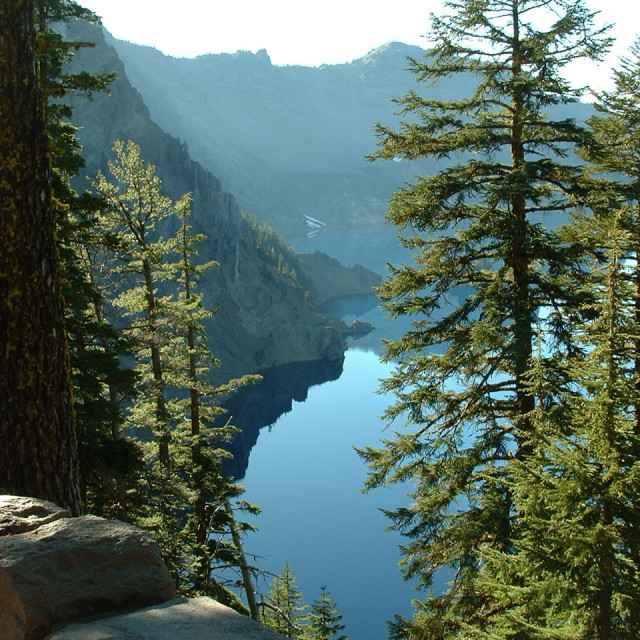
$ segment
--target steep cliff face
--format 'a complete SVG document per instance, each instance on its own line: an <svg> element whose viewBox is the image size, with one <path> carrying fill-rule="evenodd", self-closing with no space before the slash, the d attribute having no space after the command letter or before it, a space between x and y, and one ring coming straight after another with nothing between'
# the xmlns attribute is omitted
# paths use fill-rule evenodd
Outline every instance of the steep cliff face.
<svg viewBox="0 0 640 640"><path fill-rule="evenodd" d="M389 98L404 94L413 81L407 69L406 55L423 56L421 49L393 42L350 64L317 67L273 66L266 52L206 55L191 59L168 57L156 50L116 40L107 35L107 39L117 49L133 85L142 93L154 119L167 131L187 141L194 158L221 178L225 187L235 193L241 205L269 223L290 239L305 232L305 214L320 219L331 228L347 228L381 223L386 211L386 201L393 189L412 177L416 167L399 163L371 164L364 157L376 149L373 127L377 120L388 122L394 108Z"/></svg>
<svg viewBox="0 0 640 640"><path fill-rule="evenodd" d="M199 246L199 255L203 261L214 259L220 264L203 277L201 288L209 307L221 307L207 328L211 350L223 363L216 377L220 380L274 365L320 359L340 360L346 347L340 333L340 323L322 314L309 302L304 290L260 257L256 249L254 237L243 219L235 199L223 190L219 180L190 157L185 145L164 132L153 121L140 95L131 85L115 50L106 43L101 30L81 21L63 27L69 40L94 41L97 48L79 50L74 62L77 67L94 72L116 71L118 78L111 87L111 95L96 95L92 102L80 97L70 99L74 112L73 123L80 127L79 136L87 163L86 174L92 176L98 168L106 173L114 139L132 140L140 145L144 159L154 164L168 196L176 198L189 191L193 196L193 230L206 232L208 239Z"/></svg>

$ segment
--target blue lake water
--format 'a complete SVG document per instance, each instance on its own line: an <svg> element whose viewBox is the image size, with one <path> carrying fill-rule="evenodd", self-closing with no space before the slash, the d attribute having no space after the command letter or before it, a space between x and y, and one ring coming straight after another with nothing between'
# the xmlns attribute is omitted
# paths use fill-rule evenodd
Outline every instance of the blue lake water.
<svg viewBox="0 0 640 640"><path fill-rule="evenodd" d="M255 520L260 532L246 536L246 551L260 556L259 566L278 574L286 560L290 563L306 602L312 603L322 585L326 585L336 601L350 640L382 640L388 636L386 622L396 614L411 615L411 599L417 595L412 586L402 580L398 566L400 535L385 531L388 522L379 511L379 507L395 507L407 500L401 487L383 488L365 494L361 492L366 476L366 468L353 446L378 445L384 424L379 418L388 403L388 399L376 393L380 379L390 371L390 365L382 363L375 352L354 347L347 351L342 374L337 380L311 387L304 402L293 402L291 411L283 415L269 428L262 429L250 453L248 469L242 483L246 489L244 498L260 506L264 512ZM263 592L268 585L261 583L257 585Z"/></svg>
<svg viewBox="0 0 640 640"><path fill-rule="evenodd" d="M384 435L385 422L379 417L394 399L377 393L381 379L387 376L393 366L380 361L382 339L400 337L409 327L410 319L387 319L374 295L337 301L325 311L349 323L359 317L371 323L377 330L352 342L343 363L282 366L265 377L265 382L230 409L233 424L243 428L237 447L234 473L246 490L244 498L262 507L262 514L254 520L260 531L246 535L245 550L260 557L255 564L277 574L288 561L306 602L311 604L325 584L335 601L350 640L384 640L387 636L387 622L397 615L412 616L411 600L420 595L402 578L399 567L401 535L385 530L389 523L379 509L397 507L407 502L406 487L384 487L363 495L362 490L368 471L353 447L377 446ZM346 265L358 263L384 274L386 262L400 263L407 258L407 252L399 248L395 233L388 226L354 231L328 230L313 238L298 238L294 243L297 252L325 251ZM256 585L263 594L269 589L264 579Z"/></svg>

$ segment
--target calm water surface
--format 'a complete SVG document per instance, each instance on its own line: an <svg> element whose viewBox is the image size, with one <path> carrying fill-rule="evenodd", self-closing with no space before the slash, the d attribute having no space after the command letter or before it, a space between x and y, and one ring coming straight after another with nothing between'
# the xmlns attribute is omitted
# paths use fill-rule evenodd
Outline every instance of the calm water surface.
<svg viewBox="0 0 640 640"><path fill-rule="evenodd" d="M346 355L342 371L316 371L303 390L292 388L282 416L269 419L274 423L260 430L254 447L255 427L243 447L244 498L260 506L263 512L255 521L260 531L246 536L246 551L261 556L258 565L278 574L286 560L290 563L305 601L310 604L317 596L321 586L326 585L338 606L349 640L384 640L387 636L387 622L397 614L412 616L411 600L419 595L410 584L404 582L398 567L400 535L385 530L389 523L379 508L394 508L406 503L406 487L386 487L362 494L368 471L353 447L377 446L384 435L385 423L379 417L394 399L377 394L380 379L388 375L393 367L380 361L382 338L397 338L409 328L409 319L387 319L374 295L339 301L325 311L349 323L356 318L367 319L377 330L353 342ZM386 226L349 232L328 230L313 239L299 238L293 243L297 252L325 251L346 265L360 263L384 275L387 262L399 263L407 259L407 252L399 249L395 232ZM262 392L262 400L272 393L278 407L283 403L276 392ZM288 386L280 373L275 385L278 390ZM300 374L285 372L286 379L307 377L304 371ZM268 586L263 580L257 587L265 593ZM250 448L249 463L245 473L244 460ZM257 404L257 413L267 413ZM317 384L318 379L330 381Z"/></svg>
<svg viewBox="0 0 640 640"><path fill-rule="evenodd" d="M337 380L310 387L306 401L293 403L291 411L281 416L271 427L262 429L252 450L243 484L246 488L245 499L260 506L264 512L255 520L260 532L246 536L245 551L262 556L257 564L277 574L288 560L307 603L316 599L320 586L325 585L334 597L350 640L382 640L387 637L387 622L396 614L410 615L414 589L402 580L398 567L400 535L385 531L388 522L378 508L398 506L407 500L401 487L377 489L365 495L361 491L368 473L353 446L378 445L384 424L379 418L390 400L376 393L380 379L389 373L390 365L382 363L374 351L352 348L347 351L342 375ZM257 586L264 592L268 586L263 582Z"/></svg>

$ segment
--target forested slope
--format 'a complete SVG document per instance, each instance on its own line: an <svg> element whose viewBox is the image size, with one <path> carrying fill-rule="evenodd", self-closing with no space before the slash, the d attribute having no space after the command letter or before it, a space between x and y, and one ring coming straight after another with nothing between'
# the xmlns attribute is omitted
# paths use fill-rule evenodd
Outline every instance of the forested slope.
<svg viewBox="0 0 640 640"><path fill-rule="evenodd" d="M110 95L95 95L92 101L73 97L74 123L81 128L78 133L87 165L85 174L92 177L99 168L106 173L110 150L115 139L132 140L140 145L144 159L154 164L168 196L175 199L188 191L193 196L193 229L207 233L207 240L198 247L202 261L215 259L220 265L203 277L201 287L208 307L219 307L208 328L211 350L222 362L221 379L283 363L342 358L344 347L338 323L320 313L308 300L303 287L287 272L258 252L254 232L243 216L233 196L223 190L219 180L190 157L185 144L162 131L153 121L140 95L131 85L115 50L104 41L102 31L86 23L76 21L65 35L71 40L96 41L96 48L78 50L74 64L93 72L116 71L118 78L112 85Z"/></svg>

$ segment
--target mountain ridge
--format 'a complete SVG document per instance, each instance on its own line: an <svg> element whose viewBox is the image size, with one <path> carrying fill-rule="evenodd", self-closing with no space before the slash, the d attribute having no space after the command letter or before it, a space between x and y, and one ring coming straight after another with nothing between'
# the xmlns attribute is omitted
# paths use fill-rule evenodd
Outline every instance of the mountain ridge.
<svg viewBox="0 0 640 640"><path fill-rule="evenodd" d="M407 71L406 55L422 56L421 48L400 43L388 43L349 63L314 67L273 65L266 51L203 55L196 58L171 58L154 49L117 40L107 33L105 37L116 49L134 86L141 92L154 120L165 130L185 141L193 157L221 178L224 188L234 193L241 206L272 225L289 239L304 232L304 215L315 217L334 227L353 227L382 223L389 194L398 185L413 176L413 168L405 165L373 165L364 157L375 150L376 140L373 129L376 118L392 112L391 97L403 93L414 77Z"/></svg>
<svg viewBox="0 0 640 640"><path fill-rule="evenodd" d="M138 144L146 161L155 165L166 195L175 200L185 193L192 193L192 224L195 232L204 232L208 238L197 248L202 260L215 259L219 265L202 276L200 287L208 307L220 307L207 326L209 345L223 366L212 376L218 381L282 364L326 359L341 361L345 350L342 323L323 314L311 303L305 290L259 255L254 232L246 222L233 196L224 190L218 178L190 158L185 144L165 132L151 119L149 111L138 91L132 87L116 51L105 42L101 30L84 21L61 26L68 40L96 42L96 49L81 49L74 58L74 68L96 73L116 71L118 78L112 83L110 95L98 94L90 101L83 97L73 96L68 100L73 109L73 122L78 128L78 138L83 147L87 175L94 175L98 169L109 176L107 164L112 155L110 150L115 139L132 140ZM82 187L87 183L79 176L78 184ZM166 227L162 232L166 234L174 230Z"/></svg>
<svg viewBox="0 0 640 640"><path fill-rule="evenodd" d="M454 99L467 95L470 88L463 77L443 79L434 87L416 83L407 58L424 59L426 51L417 46L394 42L384 44L348 63L315 67L273 65L265 49L255 53L240 51L233 54L206 54L193 58L171 58L152 48L120 41L107 34L107 38L118 52L134 86L141 92L154 119L167 131L186 142L194 158L221 178L224 188L234 193L240 205L278 230L293 244L305 234L305 215L321 220L328 229L356 229L383 223L391 193L417 175L433 174L441 165L432 158L410 161L370 163L367 158L378 146L374 128L377 121L396 128L400 119L392 99L406 95L409 89L429 98ZM568 116L584 119L592 107L579 103L555 107Z"/></svg>

